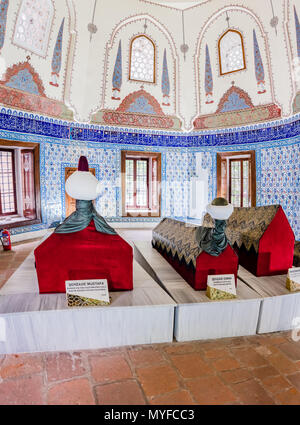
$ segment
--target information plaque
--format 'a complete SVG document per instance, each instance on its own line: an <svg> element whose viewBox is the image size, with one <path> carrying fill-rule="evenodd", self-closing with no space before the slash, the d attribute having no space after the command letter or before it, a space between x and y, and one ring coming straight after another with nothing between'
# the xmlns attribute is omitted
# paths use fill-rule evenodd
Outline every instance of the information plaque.
<svg viewBox="0 0 300 425"><path fill-rule="evenodd" d="M300 291L300 267L293 267L295 268L290 268L288 271L286 283L286 288L292 292Z"/></svg>
<svg viewBox="0 0 300 425"><path fill-rule="evenodd" d="M225 299L229 299L236 298L235 278L233 274L225 274L223 275L208 275L207 286L207 295L210 299L214 300Z"/></svg>
<svg viewBox="0 0 300 425"><path fill-rule="evenodd" d="M69 307L96 306L109 305L110 303L108 287L107 279L88 279L86 280L70 280L66 281L66 291L67 303Z"/></svg>

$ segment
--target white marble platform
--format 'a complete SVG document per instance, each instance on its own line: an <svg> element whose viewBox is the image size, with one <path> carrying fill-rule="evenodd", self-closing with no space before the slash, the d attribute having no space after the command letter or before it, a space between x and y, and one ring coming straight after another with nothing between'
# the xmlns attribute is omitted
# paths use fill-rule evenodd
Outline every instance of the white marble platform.
<svg viewBox="0 0 300 425"><path fill-rule="evenodd" d="M134 291L111 292L112 301L110 306L71 308L67 307L65 294L39 294L34 262L33 251L0 290L0 354L27 352L89 349L129 345L168 342L173 341L173 328L175 303L140 266L134 261L133 271L134 279Z"/></svg>
<svg viewBox="0 0 300 425"><path fill-rule="evenodd" d="M242 267L239 267L238 276L262 297L262 303L260 316L257 331L259 333L263 333L290 330L299 325L300 321L300 292L290 292L286 287L286 275L282 275L258 277L253 276L251 273Z"/></svg>
<svg viewBox="0 0 300 425"><path fill-rule="evenodd" d="M237 299L212 301L206 295L205 291L195 291L152 246L150 242L135 242L135 253L136 259L156 281L161 283L176 302L174 334L177 341L187 341L203 339L210 339L239 336L252 335L256 333L262 297L239 279L237 287Z"/></svg>

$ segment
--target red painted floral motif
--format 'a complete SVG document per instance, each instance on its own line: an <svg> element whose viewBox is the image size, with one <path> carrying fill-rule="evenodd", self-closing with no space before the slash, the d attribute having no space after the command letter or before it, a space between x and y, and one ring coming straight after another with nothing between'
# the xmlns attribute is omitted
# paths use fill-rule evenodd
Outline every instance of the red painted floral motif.
<svg viewBox="0 0 300 425"><path fill-rule="evenodd" d="M194 130L207 129L214 129L219 128L239 126L252 123L262 122L275 119L281 117L281 109L275 104L268 104L270 105L256 106L241 110L219 113L209 114L197 117L193 122Z"/></svg>
<svg viewBox="0 0 300 425"><path fill-rule="evenodd" d="M113 125L132 126L136 127L155 128L163 128L170 129L174 127L174 121L171 117L163 116L157 116L146 114L122 113L115 111L104 111L103 114L103 120L106 124Z"/></svg>
<svg viewBox="0 0 300 425"><path fill-rule="evenodd" d="M243 90L238 87L234 86L232 86L223 96L220 101L217 109L216 112L217 113L221 112L223 109L224 105L228 100L231 95L231 94L236 93L238 94L239 98L243 99L246 105L250 107L251 108L255 107L254 106L249 96L246 91Z"/></svg>
<svg viewBox="0 0 300 425"><path fill-rule="evenodd" d="M6 85L14 75L16 75L22 70L27 69L30 73L38 89L40 97L41 96L45 96L45 92L43 84L41 79L38 74L34 69L29 62L23 62L21 63L15 64L11 67L6 70L6 73L4 79L0 83Z"/></svg>
<svg viewBox="0 0 300 425"><path fill-rule="evenodd" d="M141 90L132 93L125 97L118 108L117 107L116 111L121 112L127 112L130 107L131 104L135 102L138 98L142 96L147 99L148 102L152 107L156 114L160 116L164 116L165 115L163 112L159 103L156 99L143 89L139 89Z"/></svg>
<svg viewBox="0 0 300 425"><path fill-rule="evenodd" d="M55 100L50 99L44 96L41 96L25 92L8 87L1 84L0 87L0 103L8 106L21 109L39 113L56 117L60 117L63 115L65 107L62 103Z"/></svg>

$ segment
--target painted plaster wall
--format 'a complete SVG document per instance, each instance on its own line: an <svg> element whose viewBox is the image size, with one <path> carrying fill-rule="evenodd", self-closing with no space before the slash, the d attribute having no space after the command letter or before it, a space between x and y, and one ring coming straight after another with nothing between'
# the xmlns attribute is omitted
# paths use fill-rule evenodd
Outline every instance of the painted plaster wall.
<svg viewBox="0 0 300 425"><path fill-rule="evenodd" d="M1 51L1 57L4 58L6 69L11 67L15 64L27 61L27 56L31 56L29 61L42 80L45 91L45 95L50 98L55 100L64 101L64 90L66 74L66 66L70 34L69 9L66 1L53 2L54 10L53 20L51 25L49 41L45 56L40 56L13 43L13 40L17 17L21 4L21 0L15 0L9 2L7 17L5 40L4 45ZM51 80L51 65L54 48L61 23L65 17L62 51L62 64L59 81L59 87L55 87L49 84ZM5 75L5 69L1 77L3 79Z"/></svg>
<svg viewBox="0 0 300 425"><path fill-rule="evenodd" d="M182 23L182 11L143 0L122 0L98 1L94 21L98 31L91 36L87 26L92 20L94 0L52 0L54 7L54 15L46 57L44 58L12 44L13 34L21 0L9 0L7 25L4 45L1 53L6 62L7 67L26 60L26 56L30 54L30 62L42 80L48 97L63 101L74 110L76 121L89 122L92 114L100 109L116 109L127 95L139 89L142 83L128 80L129 54L130 40L133 36L144 32L144 22L147 24L146 33L157 44L157 79L155 84L144 83L146 90L162 104L161 80L163 51L166 47L171 90L169 107L162 107L164 113L177 116L183 123L183 130L191 130L194 117L199 115L215 112L220 99L230 86L232 81L249 95L255 106L275 102L281 108L283 117L292 115L292 102L300 85L300 81L293 72L293 62L297 54L296 37L293 6L296 6L300 16L300 6L298 0L277 0L272 2L273 11L269 0L222 0L204 0L198 7L189 7L184 11L185 41L189 48L185 58L179 47L183 44ZM226 13L228 14L230 26L240 31L244 37L247 70L237 72L223 76L219 75L217 44L218 38L227 28ZM52 56L58 30L64 16L65 23L62 47L62 67L59 79L59 87L49 86ZM252 30L255 29L264 67L266 84L266 93L258 95L256 86ZM122 42L123 81L120 101L112 100L112 76L119 40ZM205 104L204 76L205 48L207 43L210 53L214 86L214 104ZM278 17L278 24L273 28L270 22L273 17Z"/></svg>
<svg viewBox="0 0 300 425"><path fill-rule="evenodd" d="M209 21L200 40L199 50L200 56L197 61L198 65L197 70L197 79L199 90L199 98L200 102L199 109L199 114L214 113L218 106L219 102L225 91L231 87L233 81L235 86L247 91L254 105L262 105L271 103L276 101L274 94L273 76L268 65L268 58L269 48L265 44L262 31L255 17L248 12L242 9L234 12L229 10L225 11L214 17L214 19ZM226 11L230 20L230 28L237 30L243 35L245 54L246 69L233 73L222 75L220 74L219 63L218 38L214 38L216 34L222 34L226 32L228 28L226 17ZM255 74L253 44L253 30L255 30L265 70L266 92L262 94L258 94L257 85ZM214 103L206 104L206 99L204 87L205 75L205 47L207 43L209 49L212 69L214 87L213 94Z"/></svg>
<svg viewBox="0 0 300 425"><path fill-rule="evenodd" d="M107 49L107 55L105 60L107 61L107 70L103 87L103 93L105 97L101 100L104 108L115 109L127 95L138 90L143 86L145 90L149 92L162 104L162 94L161 85L164 49L166 49L170 84L170 106L162 106L163 112L170 115L175 115L177 110L176 106L176 69L175 46L172 42L171 46L168 39L158 26L151 22L147 21L147 27L146 34L150 36L156 47L155 51L156 61L155 83L150 83L131 80L129 78L130 57L129 52L129 46L133 35L145 34L144 29L145 19L141 18L121 27L113 36L112 41L112 47ZM122 52L122 68L123 72L122 85L119 95L121 99L120 101L112 100L112 78L115 60L116 59L119 42L121 40Z"/></svg>
<svg viewBox="0 0 300 425"><path fill-rule="evenodd" d="M78 119L88 121L91 113L100 108L118 107L118 101L111 102L111 81L118 40L122 38L123 72L124 85L120 102L128 93L136 90L138 83L128 82L129 34L135 35L143 31L143 21L146 17L148 26L146 33L154 38L160 51L166 46L169 56L174 57L177 107L177 115L183 119L183 128L187 130L191 129L192 121L196 115L214 112L221 97L230 86L232 81L248 93L254 105L262 105L273 101L281 107L283 116L289 116L292 112L291 107L296 88L292 73L292 60L295 54L295 29L293 12L294 0L279 0L274 2L274 15L278 17L279 22L275 30L270 24L273 13L269 1L253 0L250 7L247 0L238 0L233 3L226 0L205 1L199 6L187 9L184 13L186 42L189 47L185 61L180 48L182 42L181 11L167 7L138 0L133 0L129 2L113 0L101 6L101 13L96 13L95 22L98 28L87 48L91 55L87 74L85 60L81 61L81 71L79 72L80 64L76 65L77 72L73 72L73 86L80 86L84 75L88 76L86 95L87 102L80 107L81 95L77 96L74 89L72 100L78 111ZM247 70L220 77L218 67L217 40L227 27L225 11L230 17L230 25L244 35ZM261 95L257 94L253 53L253 30L255 28L265 70L267 91ZM205 105L204 81L205 44L210 46L213 73L215 104ZM76 5L76 11L80 17L80 26L78 30L78 38L88 38L86 27L90 19L87 15L87 1L84 7L80 1ZM157 84L145 84L147 90L160 101L160 77ZM169 59L169 70L174 81L173 66ZM161 73L161 53L158 59L158 72ZM289 44L289 33L292 38ZM289 47L293 43L293 50Z"/></svg>

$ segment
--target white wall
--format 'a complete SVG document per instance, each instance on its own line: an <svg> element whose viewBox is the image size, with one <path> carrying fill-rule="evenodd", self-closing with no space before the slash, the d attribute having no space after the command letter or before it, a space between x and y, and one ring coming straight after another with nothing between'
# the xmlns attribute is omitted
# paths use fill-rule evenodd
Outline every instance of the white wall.
<svg viewBox="0 0 300 425"><path fill-rule="evenodd" d="M292 67L293 59L297 54L293 5L296 5L300 19L300 5L298 0L273 0L274 14L278 19L276 30L269 24L273 14L269 0L224 0L204 1L196 7L189 7L184 11L185 31L185 40L189 47L185 60L179 46L183 43L182 24L182 11L174 8L140 0L97 0L94 23L98 28L90 41L90 34L87 28L92 19L94 0L53 0L55 10L46 57L41 57L12 44L13 32L21 0L16 0L9 3L5 41L1 54L5 58L7 67L26 60L26 56L30 54L30 62L42 79L47 97L66 102L74 111L76 120L86 122L90 120L92 114L100 109L115 109L128 94L139 89L142 84L128 79L130 41L133 36L144 32L143 26L146 18L147 26L146 34L150 36L157 45L157 79L155 84L144 83L144 88L162 104L161 81L163 52L166 47L171 90L169 107L162 107L165 114L178 116L183 122L183 130L191 130L194 117L198 115L215 112L221 97L231 85L232 80L239 87L247 92L255 105L261 105L273 102L279 105L284 117L292 115L292 103L295 95L300 86L293 77ZM226 11L230 19L230 26L240 31L244 37L246 60L246 70L237 72L223 76L219 75L217 43L219 36L227 29ZM63 17L65 17L62 60L63 64L59 80L59 87L50 86L52 55L58 31ZM266 94L258 94L255 76L252 29L255 29L264 66L266 85ZM112 100L112 76L119 40L122 42L122 57L123 79L120 101ZM206 44L208 43L213 74L214 90L214 103L209 105L205 104L204 77Z"/></svg>

